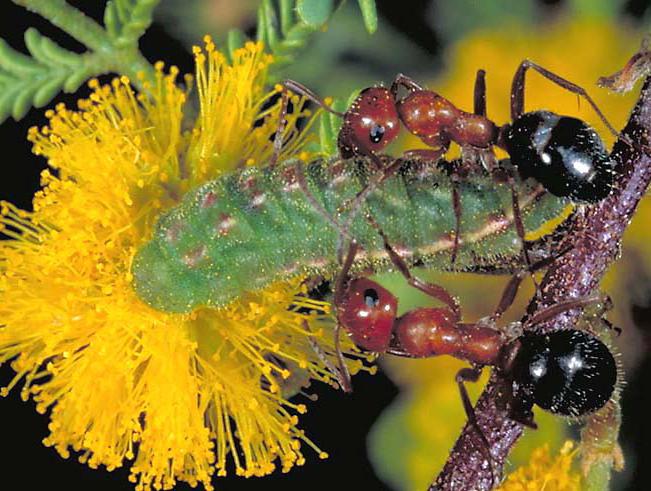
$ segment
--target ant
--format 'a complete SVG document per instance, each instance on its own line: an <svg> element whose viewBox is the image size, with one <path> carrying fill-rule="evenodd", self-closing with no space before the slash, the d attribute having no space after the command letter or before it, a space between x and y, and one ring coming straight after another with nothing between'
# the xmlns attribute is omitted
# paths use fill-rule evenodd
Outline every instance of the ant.
<svg viewBox="0 0 651 491"><path fill-rule="evenodd" d="M466 174L480 167L493 174L498 181L507 183L511 186L514 221L527 266L531 266L514 178L517 172L522 180L531 177L553 195L570 198L574 202L596 203L607 197L613 186L615 161L611 160L603 142L595 130L582 120L543 110L524 112L525 76L528 69L533 69L552 82L586 100L614 136L620 136L584 89L529 60L524 60L516 70L511 87L511 122L500 127L486 116L485 70L477 71L474 92L474 113L469 113L460 109L436 92L426 89L407 76L399 74L388 89L379 85L363 89L345 113L335 111L309 89L297 82L290 80L284 82L281 121L274 140L276 158L271 157L273 166L281 147L289 91L300 94L326 110L344 119L337 139L341 158L368 156L380 171L376 179L368 183L353 201L350 221L366 196L404 163L400 160L384 166L377 154L398 137L401 123L431 148L407 151L404 156L425 159L436 162L447 153L451 142L459 143L463 152L462 162L450 170L452 177L452 199L456 220L452 258L454 264L458 252L460 236L461 202L456 182ZM510 155L510 165L499 164L493 153L493 146L504 150ZM400 87L409 92L402 98L398 97Z"/></svg>
<svg viewBox="0 0 651 491"><path fill-rule="evenodd" d="M548 307L531 316L522 323L513 323L506 329L498 329L495 323L512 304L525 271L512 275L492 316L475 323L461 322L461 309L456 299L441 286L425 282L412 275L407 264L389 243L385 233L368 217L378 231L391 261L412 286L443 303L444 307L415 308L397 317L398 300L391 292L367 277L350 279L349 275L358 247L356 242L351 242L341 271L336 279L334 305L336 310L335 345L338 350L339 327L344 327L358 347L370 351L412 358L448 355L471 363L471 367L462 368L455 377L469 423L477 432L486 451L487 460L492 467L489 444L478 423L464 383L477 381L484 367L491 367L499 376L501 390L498 402L505 408L510 419L532 428L537 428L532 411L534 405L561 416L579 417L601 409L613 396L618 380L618 365L609 348L594 335L585 330L571 329L547 333L536 332L526 329L548 321L564 312L597 304L602 308L599 318L611 307L609 298L598 295L567 300ZM338 352L341 386L346 391L351 391L350 378L345 369L342 354ZM536 269L547 266L556 257L545 259L534 265ZM619 333L619 329L604 320L606 325Z"/></svg>

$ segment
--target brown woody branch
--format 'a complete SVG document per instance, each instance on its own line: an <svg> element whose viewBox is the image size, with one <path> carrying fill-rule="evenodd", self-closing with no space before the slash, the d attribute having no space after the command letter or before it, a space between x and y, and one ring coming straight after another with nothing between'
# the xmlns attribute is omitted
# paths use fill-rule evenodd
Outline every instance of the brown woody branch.
<svg viewBox="0 0 651 491"><path fill-rule="evenodd" d="M651 129L651 78L647 78L638 101L629 120L611 154L617 163L617 187L610 196L598 205L579 209L570 220L558 250L571 249L550 266L542 282L540 299L531 303L528 310L532 313L563 300L587 296L596 291L606 270L619 255L623 234L651 180L651 153L640 149L649 149L649 133ZM429 490L481 491L489 490L498 483L491 478L491 467L486 459L482 441L474 429L466 424L440 474ZM475 410L478 423L488 441L493 458L492 469L501 475L504 463L511 449L523 432L522 425L508 419L504 410L496 407L498 385L495 374L477 403ZM570 311L560 315L552 321L534 328L549 331L564 329L572 326L580 312ZM634 142L633 146L625 141Z"/></svg>

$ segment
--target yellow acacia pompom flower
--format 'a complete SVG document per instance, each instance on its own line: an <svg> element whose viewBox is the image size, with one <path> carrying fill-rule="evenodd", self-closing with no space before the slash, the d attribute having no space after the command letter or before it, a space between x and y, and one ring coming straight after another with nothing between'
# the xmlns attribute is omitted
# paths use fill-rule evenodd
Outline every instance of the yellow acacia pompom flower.
<svg viewBox="0 0 651 491"><path fill-rule="evenodd" d="M39 412L51 412L50 435L44 440L64 457L73 452L90 467L104 466L110 470L131 462L131 477L138 489L171 488L179 480L211 489L211 476L225 474L228 465L244 476L266 475L278 467L285 471L305 461L302 448L306 445L326 457L296 425L306 406L287 400L311 379L335 384L323 356L334 355L332 332L315 322L307 331L300 316L287 309L302 288L298 279L243 297L224 310L202 309L184 316L157 312L140 301L131 287L130 265L136 249L149 238L158 214L177 203L186 191L228 170L253 163L263 163L271 153L269 139L278 125L278 106L263 89L270 58L259 44L250 43L236 52L231 65L207 38L205 49L195 49L199 106L196 121L188 120L196 111L188 101L188 91L175 84L179 72L173 67L166 76L160 63L156 68L156 79L145 85L148 96L135 94L124 76L106 87L92 81L93 94L73 111L60 106L48 113L49 127L29 131L35 153L45 156L51 169L42 174L42 190L34 197L33 212L22 211L8 203L1 203L0 233L9 239L0 242L0 362L10 362L17 375L2 392L6 393L23 380L22 398L34 398ZM297 152L305 138L296 131L297 110L289 119L284 159ZM356 360L350 367L357 371L362 364ZM307 307L323 307L306 299Z"/></svg>
<svg viewBox="0 0 651 491"><path fill-rule="evenodd" d="M533 451L529 463L510 474L502 485L498 487L496 491L582 491L580 474L572 469L572 464L577 451L573 442L567 440L556 457L550 456L549 446L545 445Z"/></svg>

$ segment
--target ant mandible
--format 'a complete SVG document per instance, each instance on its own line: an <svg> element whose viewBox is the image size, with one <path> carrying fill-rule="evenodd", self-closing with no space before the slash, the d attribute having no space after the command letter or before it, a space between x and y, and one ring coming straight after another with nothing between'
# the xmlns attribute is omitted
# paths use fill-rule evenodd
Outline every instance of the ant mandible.
<svg viewBox="0 0 651 491"><path fill-rule="evenodd" d="M477 382L483 368L488 366L497 372L501 381L500 400L510 419L536 429L532 409L534 405L561 416L579 417L601 409L612 397L618 382L618 366L609 348L594 335L584 330L570 329L547 333L533 332L527 328L549 321L564 312L601 303L604 310L610 308L608 299L598 295L567 300L548 307L529 317L523 324L515 323L506 330L496 328L496 322L512 304L525 272L516 273L507 284L497 307L491 316L476 323L462 323L461 310L456 299L441 286L422 281L411 273L407 264L389 243L387 237L371 217L367 217L382 238L385 250L392 262L412 286L444 303L445 307L415 308L397 317L398 299L375 281L365 277L350 279L349 273L358 250L357 242L352 241L341 270L336 280L334 303L337 323L335 329L335 347L339 361L338 373L342 389L351 391L350 377L345 367L338 340L340 327L345 328L357 346L365 350L412 358L448 355L471 363L471 367L461 369L455 377L468 421L481 438L489 464L493 468L489 444L476 419L464 382ZM557 257L540 260L533 269L545 267ZM621 331L605 322L612 330Z"/></svg>
<svg viewBox="0 0 651 491"><path fill-rule="evenodd" d="M556 196L569 198L575 202L598 202L609 194L613 184L615 162L611 160L603 142L595 130L582 120L545 111L524 112L525 76L528 69L533 69L552 82L586 100L615 137L619 135L583 88L528 60L524 60L516 70L511 87L511 122L502 126L497 125L486 116L485 70L479 70L475 81L473 113L465 112L434 91L427 90L413 80L401 74L397 76L389 89L379 86L364 89L344 114L334 111L310 90L297 82L289 80L284 83L281 124L274 141L277 155L280 150L289 91L303 95L325 109L344 118L338 138L339 150L342 158L368 156L382 172L357 195L352 206L351 217L355 213L364 197L401 166L402 160L384 167L377 154L398 137L401 123L432 149L406 151L405 156L428 159L435 163L447 152L451 142L459 143L464 154L460 168L453 169L452 199L456 220L452 258L454 263L459 248L461 208L460 197L455 182L460 176L477 167L468 156L478 156L484 168L511 186L514 221L518 235L523 245L523 254L527 265L531 266L514 178L515 171L524 179L531 177ZM509 154L513 168L499 168L492 147L501 148ZM400 86L408 90L407 96L398 98Z"/></svg>

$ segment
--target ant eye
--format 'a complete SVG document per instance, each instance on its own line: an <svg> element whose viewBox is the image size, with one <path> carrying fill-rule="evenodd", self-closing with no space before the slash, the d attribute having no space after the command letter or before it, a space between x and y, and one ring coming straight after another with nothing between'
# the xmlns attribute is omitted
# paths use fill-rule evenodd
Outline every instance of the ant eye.
<svg viewBox="0 0 651 491"><path fill-rule="evenodd" d="M364 292L364 301L366 306L371 307L376 307L379 303L379 297L377 292L373 289L366 289Z"/></svg>
<svg viewBox="0 0 651 491"><path fill-rule="evenodd" d="M347 297L338 314L341 323L358 347L371 351L383 352L387 349L392 337L392 332L397 310L397 299L387 290L372 280L365 278L351 280L347 293Z"/></svg>
<svg viewBox="0 0 651 491"><path fill-rule="evenodd" d="M385 128L383 126L375 124L371 129L369 135L371 142L376 144L380 142L381 141L383 137L385 132Z"/></svg>

